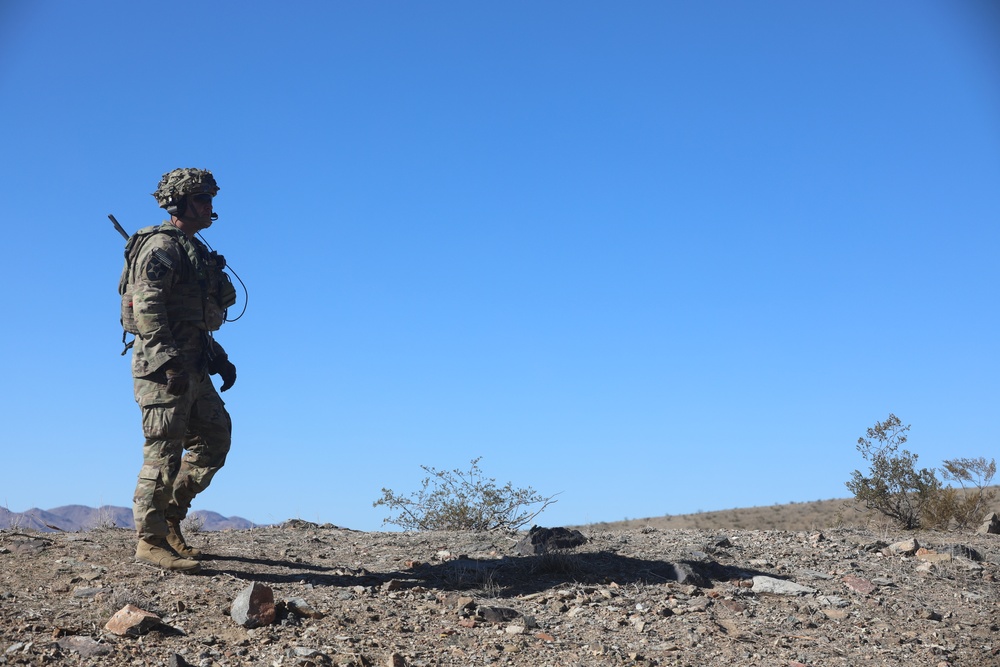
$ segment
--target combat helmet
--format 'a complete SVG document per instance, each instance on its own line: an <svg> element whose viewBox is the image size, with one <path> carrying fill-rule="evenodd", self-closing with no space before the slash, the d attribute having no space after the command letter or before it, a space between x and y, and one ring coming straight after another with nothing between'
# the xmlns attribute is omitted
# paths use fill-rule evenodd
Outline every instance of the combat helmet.
<svg viewBox="0 0 1000 667"><path fill-rule="evenodd" d="M186 195L204 193L215 196L220 189L211 171L193 168L178 168L164 174L160 181L156 190L152 195L157 201L160 207L165 209L171 216L180 216L184 214Z"/></svg>

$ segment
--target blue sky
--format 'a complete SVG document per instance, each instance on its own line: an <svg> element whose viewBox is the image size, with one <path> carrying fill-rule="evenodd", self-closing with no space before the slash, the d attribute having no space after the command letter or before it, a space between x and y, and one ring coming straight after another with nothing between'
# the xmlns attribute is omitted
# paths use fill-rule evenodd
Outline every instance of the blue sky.
<svg viewBox="0 0 1000 667"><path fill-rule="evenodd" d="M230 462L194 506L269 524L294 517L375 531L387 513L371 506L385 486L403 494L418 489L422 464L451 470L477 457L488 475L560 498L539 520L558 525L843 497L851 471L864 465L854 446L867 427L893 413L912 426L908 445L928 467L952 457L997 455L1000 161L1000 13L987 2L486 2L96 3L9 0L0 5L0 143L6 250L0 266L4 398L0 503L12 511L69 504L129 505L141 459L141 432L126 358L120 357L117 288L123 244L106 218L110 212L130 231L163 219L151 194L163 172L184 165L211 169L219 180L218 221L206 234L250 289L247 314L218 333L240 375L225 397L235 423Z"/></svg>

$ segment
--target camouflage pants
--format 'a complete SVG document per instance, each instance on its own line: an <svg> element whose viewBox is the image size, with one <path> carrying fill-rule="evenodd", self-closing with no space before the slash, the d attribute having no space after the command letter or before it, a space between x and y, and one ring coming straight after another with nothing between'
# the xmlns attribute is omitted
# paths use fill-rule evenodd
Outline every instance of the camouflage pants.
<svg viewBox="0 0 1000 667"><path fill-rule="evenodd" d="M164 536L168 533L167 522L184 519L195 496L208 487L213 477L224 466L231 442L231 420L222 400L207 373L193 373L189 390L182 396L168 395L165 383L143 378L134 379L136 399L141 408L144 437L143 465L139 474L133 501L133 516L139 537Z"/></svg>

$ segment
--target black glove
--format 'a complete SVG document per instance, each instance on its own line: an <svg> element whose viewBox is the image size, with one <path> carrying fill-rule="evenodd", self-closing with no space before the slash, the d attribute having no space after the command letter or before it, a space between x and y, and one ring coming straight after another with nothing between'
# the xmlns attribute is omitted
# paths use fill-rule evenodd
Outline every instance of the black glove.
<svg viewBox="0 0 1000 667"><path fill-rule="evenodd" d="M211 375L219 375L223 381L220 391L224 392L233 386L236 380L237 374L236 368L234 364L228 360L228 356L224 355L213 358L209 365L209 371Z"/></svg>
<svg viewBox="0 0 1000 667"><path fill-rule="evenodd" d="M165 372L167 379L167 393L177 396L185 394L189 390L190 380L188 374L182 369L169 368Z"/></svg>

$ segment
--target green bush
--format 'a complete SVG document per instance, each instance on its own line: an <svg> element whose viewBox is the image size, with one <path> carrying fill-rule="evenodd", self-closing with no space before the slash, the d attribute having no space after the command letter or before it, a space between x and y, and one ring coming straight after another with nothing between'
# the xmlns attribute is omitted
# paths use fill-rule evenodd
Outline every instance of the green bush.
<svg viewBox="0 0 1000 667"><path fill-rule="evenodd" d="M447 471L425 466L420 467L430 475L423 480L420 490L406 496L400 495L389 489L383 488L381 498L373 502L373 507L385 506L396 513L383 520L383 524L392 524L408 530L432 530L515 531L528 523L555 501L554 496L544 497L532 488L515 488L510 481L500 488L494 479L485 477L479 467L480 457L472 460L469 471L453 470Z"/></svg>
<svg viewBox="0 0 1000 667"><path fill-rule="evenodd" d="M922 509L930 503L942 486L932 470L916 468L917 455L900 448L907 440L908 425L904 426L895 414L890 414L887 420L867 429L866 436L859 438L857 448L863 458L871 464L868 476L857 470L852 473L852 479L846 485L859 503L892 519L907 530L920 527Z"/></svg>
<svg viewBox="0 0 1000 667"><path fill-rule="evenodd" d="M868 476L855 469L847 486L859 503L888 517L907 530L922 527L941 529L967 528L983 518L996 498L996 492L987 488L996 471L995 459L988 461L982 457L944 460L941 472L945 480L958 483L959 487L944 487L932 469L916 469L917 455L900 448L905 443L910 426L904 425L893 413L885 420L868 429L865 437L859 438L857 448L870 467Z"/></svg>

